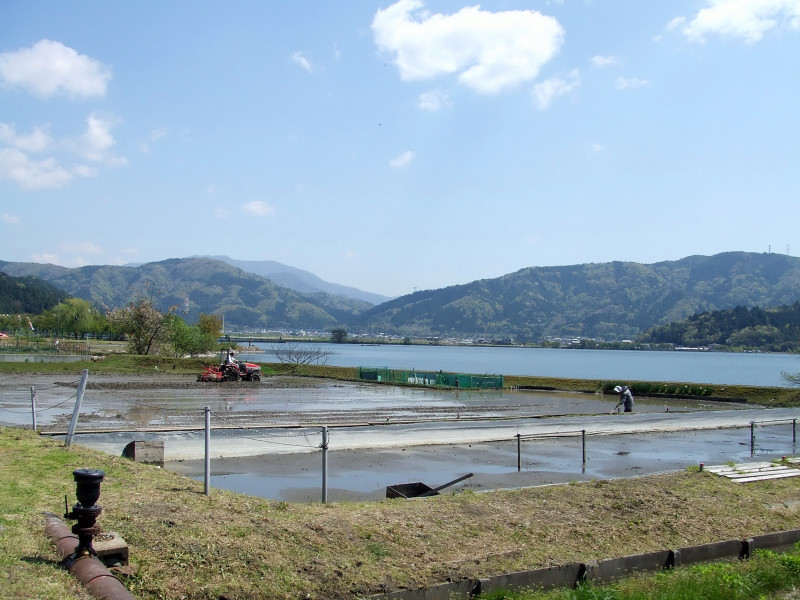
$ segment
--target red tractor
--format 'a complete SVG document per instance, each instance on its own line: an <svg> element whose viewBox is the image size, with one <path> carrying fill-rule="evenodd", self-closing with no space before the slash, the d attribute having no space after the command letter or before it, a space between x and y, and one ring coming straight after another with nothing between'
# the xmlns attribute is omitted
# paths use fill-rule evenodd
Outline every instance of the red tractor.
<svg viewBox="0 0 800 600"><path fill-rule="evenodd" d="M241 361L236 361L234 357L234 351L229 350L225 351L221 351L219 366L208 366L197 376L197 381L210 382L237 381L241 380L246 381L260 381L261 375L261 369L258 364Z"/></svg>

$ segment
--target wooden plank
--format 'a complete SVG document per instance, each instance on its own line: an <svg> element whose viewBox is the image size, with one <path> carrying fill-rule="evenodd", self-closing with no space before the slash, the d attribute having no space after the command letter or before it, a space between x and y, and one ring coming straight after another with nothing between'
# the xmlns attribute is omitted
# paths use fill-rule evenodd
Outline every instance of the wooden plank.
<svg viewBox="0 0 800 600"><path fill-rule="evenodd" d="M782 470L787 470L789 467L781 466L776 466L772 467L744 468L728 469L724 469L716 470L708 469L712 472L718 474L723 475L731 473L749 473L768 472Z"/></svg>
<svg viewBox="0 0 800 600"><path fill-rule="evenodd" d="M765 468L774 466L774 464L770 462L755 462L753 463L741 463L733 465L734 466L728 465L706 466L703 468L713 472L717 472L739 470L746 468Z"/></svg>
<svg viewBox="0 0 800 600"><path fill-rule="evenodd" d="M784 473L778 473L766 475L761 475L749 477L736 478L732 478L732 481L742 483L772 479L785 478L791 477L800 476L800 471L794 472L788 471Z"/></svg>
<svg viewBox="0 0 800 600"><path fill-rule="evenodd" d="M769 470L749 471L733 472L724 474L724 476L732 478L745 477L763 475L765 476L774 474L789 473L796 473L800 474L800 471L793 469L779 469L775 470Z"/></svg>
<svg viewBox="0 0 800 600"><path fill-rule="evenodd" d="M767 462L758 462L754 463L742 463L734 465L722 465L707 467L707 470L717 475L726 477L737 483L742 483L800 476L800 470L794 468ZM799 459L796 463L800 463Z"/></svg>

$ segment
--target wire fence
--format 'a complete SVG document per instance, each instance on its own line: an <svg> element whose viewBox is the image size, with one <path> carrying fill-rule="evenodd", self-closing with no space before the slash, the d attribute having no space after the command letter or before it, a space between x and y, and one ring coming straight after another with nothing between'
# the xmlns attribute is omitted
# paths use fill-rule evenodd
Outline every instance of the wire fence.
<svg viewBox="0 0 800 600"><path fill-rule="evenodd" d="M55 341L45 338L33 337L27 338L18 336L14 338L4 338L0 340L0 354L28 354L51 355L63 355L92 356L90 345L85 341L71 341L59 340Z"/></svg>
<svg viewBox="0 0 800 600"><path fill-rule="evenodd" d="M212 433L208 417L214 417L214 434L248 441L254 454L270 454L277 447L300 453L312 453L320 450L325 454L329 448L327 438L328 430L327 426L304 425L298 427L297 431L279 430L275 425L261 426L244 423L222 411L213 411L207 406L204 411L187 412L186 408L161 401L144 400L136 396L134 392L112 389L95 383L86 390L86 397L91 399L93 394L101 393L126 405L147 411L160 412L165 426L173 416L185 425L188 419L192 427L206 429L206 437ZM37 429L36 416L49 411L63 410L76 400L78 393L73 391L71 386L79 387L78 380L66 383L34 386L18 386L12 396L15 407L0 406L0 412L21 415L31 413L33 429ZM589 439L597 437L631 436L631 432L618 432L608 429L566 429L539 433L518 433L514 435L481 440L478 444L517 443L517 471L521 471L529 465L530 461L523 460L526 446L533 443L556 441L560 443L575 441L576 454L585 465L591 450ZM755 420L737 429L749 428L751 457L757 454L759 431L769 428L774 435L785 436L788 449L789 430L791 434L791 452L795 450L796 440L797 418ZM23 408L26 393L30 395L30 410ZM47 403L39 401L39 393L47 392ZM371 425L376 429L384 425ZM252 444L259 446L253 450ZM323 488L323 498L327 495ZM210 472L205 476L210 479Z"/></svg>

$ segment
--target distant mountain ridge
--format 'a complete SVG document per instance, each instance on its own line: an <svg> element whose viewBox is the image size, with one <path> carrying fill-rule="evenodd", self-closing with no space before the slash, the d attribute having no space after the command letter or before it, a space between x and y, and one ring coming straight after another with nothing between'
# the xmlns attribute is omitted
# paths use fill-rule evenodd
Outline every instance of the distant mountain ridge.
<svg viewBox="0 0 800 600"><path fill-rule="evenodd" d="M33 276L44 280L74 296L88 300L101 308L108 309L126 305L133 297L135 292L147 293L148 287L158 308L162 310L177 304L190 321L197 318L200 313L225 315L226 324L235 327L270 328L274 329L293 328L324 329L349 321L372 305L362 301L322 293L304 294L280 286L265 278L244 271L224 262L208 258L190 258L186 259L173 259L136 266L87 266L73 269L38 263L11 263L0 261L0 270L13 276Z"/></svg>
<svg viewBox="0 0 800 600"><path fill-rule="evenodd" d="M248 272L256 274L269 279L280 286L304 293L321 293L343 296L375 304L379 304L390 299L389 297L351 287L325 281L312 273L271 260L262 261L240 260L224 256L211 256L211 258L222 261Z"/></svg>
<svg viewBox="0 0 800 600"><path fill-rule="evenodd" d="M353 331L419 336L512 338L516 341L538 341L546 337L590 337L609 340L632 339L647 329L684 319L696 313L736 307L775 307L800 301L800 259L783 254L729 252L710 256L694 256L651 264L628 262L592 263L559 267L530 267L504 276L436 290L420 291L375 305L368 302L322 292L304 293L280 286L276 282L223 261L210 258L173 259L136 266L92 266L75 269L42 264L0 262L0 270L14 276L37 276L75 296L109 309L129 302L132 288L142 290L147 281L163 293L156 297L164 308L175 303L186 308L190 319L200 313L225 315L226 325L259 329L328 329L341 326ZM242 260L244 267L257 268Z"/></svg>
<svg viewBox="0 0 800 600"><path fill-rule="evenodd" d="M504 276L431 291L420 291L371 308L357 319L361 327L392 333L447 336L462 335L492 335L496 337L511 337L519 341L537 341L547 337L590 337L611 340L630 338L651 327L683 319L695 313L739 306L749 307L758 306L767 307L791 304L800 299L800 259L787 255L730 252L709 256L692 256L675 261L666 261L648 265L634 262L593 263L560 267L530 267Z"/></svg>

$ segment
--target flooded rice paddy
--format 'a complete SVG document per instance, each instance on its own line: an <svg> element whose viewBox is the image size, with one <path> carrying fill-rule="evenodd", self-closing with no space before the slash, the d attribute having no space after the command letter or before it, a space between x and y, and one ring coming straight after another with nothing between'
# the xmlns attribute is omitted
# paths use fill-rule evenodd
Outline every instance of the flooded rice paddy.
<svg viewBox="0 0 800 600"><path fill-rule="evenodd" d="M328 500L383 498L387 485L421 480L434 487L471 472L474 476L452 488L481 490L635 475L679 469L694 464L747 460L751 455L749 422L760 422L754 455L761 459L794 453L794 438L789 424L798 411L761 409L748 406L698 401L637 398L634 415L609 415L617 396L533 391L445 391L286 377L268 378L259 383L215 384L197 383L190 377L91 376L82 403L75 442L117 455L132 440L156 440L165 442L166 467L194 478L203 479L205 409L211 409L212 486L275 499L309 501L320 500L322 453L320 449L322 426L329 429ZM0 425L31 426L31 394L35 394L37 425L43 431L65 432L72 414L78 382L55 376L3 376L0 380Z"/></svg>

